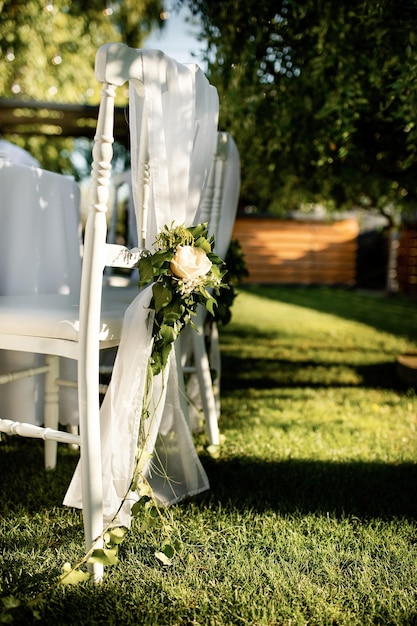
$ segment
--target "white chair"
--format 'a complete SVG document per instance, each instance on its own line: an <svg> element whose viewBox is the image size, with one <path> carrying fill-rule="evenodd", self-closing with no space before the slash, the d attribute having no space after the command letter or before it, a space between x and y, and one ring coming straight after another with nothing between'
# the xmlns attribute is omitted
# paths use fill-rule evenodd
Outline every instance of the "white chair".
<svg viewBox="0 0 417 626"><path fill-rule="evenodd" d="M220 441L218 422L220 415L220 391L221 363L217 325L214 321L206 328L206 309L199 307L195 323L199 332L187 328L181 338L183 372L190 375L186 391L190 401L190 418L194 424L194 428L198 428L200 401L204 417L208 440L211 445L219 445ZM200 222L208 222L210 234L215 235L215 251L221 258L225 259L230 242L238 206L240 187L240 164L239 151L233 138L229 133L219 132L217 138L217 147L211 167L208 184L196 219ZM210 346L209 353L206 347L206 338Z"/></svg>
<svg viewBox="0 0 417 626"><path fill-rule="evenodd" d="M42 370L45 374L45 428L4 419L0 419L0 432L80 445L80 473L86 549L102 546L101 534L103 529L103 473L105 469L101 459L102 449L99 402L99 351L116 346L120 341L126 304L107 299L102 307L102 285L105 266L132 268L138 260L139 252L106 242L107 227L106 216L111 168L114 116L114 100L116 88L129 81L133 88L141 90L140 81L144 84L145 96L159 103L162 90L169 91L170 80L175 80L175 72L181 70L174 63L168 64L163 54L157 51L133 50L121 44L108 44L99 49L96 58L96 77L103 85L93 152L91 203L86 223L79 306L72 296L61 294L0 296L0 349L45 354L47 363ZM155 237L154 216L148 215L149 201L153 188L158 189L159 181L150 179L148 147L150 143L158 150L160 138L149 137L146 114L141 128L133 127L132 142L136 144L138 165L135 186L142 246ZM57 430L58 421L57 396L59 384L58 359L63 356L76 360L78 364L79 436ZM182 73L181 78L193 96L198 89L193 87L206 80L195 68L194 72ZM196 209L191 199L185 208L187 219L193 219ZM95 564L91 567L95 580L101 580L103 570L101 565ZM178 125L178 110L160 111L163 116L173 115ZM210 149L210 143L204 134L197 139ZM166 78L161 71L161 67L168 67ZM185 149L191 150L193 142L189 140ZM169 214L157 216L165 221ZM164 185L161 195L169 193ZM131 475L124 478L129 485ZM147 81L144 80L146 60ZM66 494L66 504L72 499ZM136 443L131 441L131 447L136 448ZM179 198L184 196L178 188ZM162 175L162 167L157 173Z"/></svg>
<svg viewBox="0 0 417 626"><path fill-rule="evenodd" d="M75 181L62 175L37 168L13 163L2 159L0 163L0 224L0 296L9 296L66 294L68 298L79 299L81 268L80 190ZM23 420L40 426L44 420L44 399L43 376L35 374L37 368L45 365L43 356L24 352L0 350L0 417L6 416L12 420ZM64 387L59 391L60 421L64 425L78 423L78 406L76 389ZM76 380L76 362L66 359L59 359L60 376ZM45 467L55 466L56 452L56 442L48 441L45 445ZM33 376L23 378L22 370L33 370ZM9 373L20 371L13 376Z"/></svg>

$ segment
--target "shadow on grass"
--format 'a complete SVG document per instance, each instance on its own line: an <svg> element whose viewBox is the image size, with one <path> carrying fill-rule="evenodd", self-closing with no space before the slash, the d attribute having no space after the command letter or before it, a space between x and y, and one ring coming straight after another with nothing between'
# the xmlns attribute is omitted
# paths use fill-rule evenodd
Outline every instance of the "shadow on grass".
<svg viewBox="0 0 417 626"><path fill-rule="evenodd" d="M347 463L301 460L288 460L280 462L264 462L257 459L240 457L232 460L219 460L205 459L204 463L210 479L211 491L208 497L214 502L241 510L253 510L260 513L270 510L283 514L304 514L313 513L340 516L356 516L360 518L417 518L417 466L413 464L402 464L392 465L380 463L348 462Z"/></svg>
<svg viewBox="0 0 417 626"><path fill-rule="evenodd" d="M342 318L366 324L382 331L405 337L412 341L417 341L417 302L415 298L397 295L393 296L387 296L374 292L361 293L346 289L326 287L270 286L259 286L251 285L241 288L241 290L264 298L311 309L325 313L336 315Z"/></svg>
<svg viewBox="0 0 417 626"><path fill-rule="evenodd" d="M357 365L340 361L323 362L311 360L301 360L250 358L243 359L228 355L223 358L223 370L233 372L233 376L222 376L222 392L229 392L248 388L262 390L285 388L321 388L356 387L405 391L409 387L400 380L397 374L397 366L395 361L380 362L363 365Z"/></svg>
<svg viewBox="0 0 417 626"><path fill-rule="evenodd" d="M66 491L78 460L78 452L69 450L66 445L59 445L58 459L56 469L52 471L45 471L44 466L44 442L15 437L7 437L0 443L0 515L19 509L30 513L54 506L61 506Z"/></svg>
<svg viewBox="0 0 417 626"><path fill-rule="evenodd" d="M300 513L329 513L337 515L352 515L360 517L400 517L417 518L417 464L392 464L361 462L339 462L299 460L285 460L281 462L268 462L244 456L225 460L204 456L202 460L209 477L211 490L201 497L203 504L207 499L244 510L252 509L259 512L272 509L283 514ZM55 506L60 507L75 466L76 456L65 451L61 452L56 471L47 473L43 468L42 446L33 446L35 450L31 452L27 440L15 440L0 457L1 484L0 515L26 512L30 514Z"/></svg>

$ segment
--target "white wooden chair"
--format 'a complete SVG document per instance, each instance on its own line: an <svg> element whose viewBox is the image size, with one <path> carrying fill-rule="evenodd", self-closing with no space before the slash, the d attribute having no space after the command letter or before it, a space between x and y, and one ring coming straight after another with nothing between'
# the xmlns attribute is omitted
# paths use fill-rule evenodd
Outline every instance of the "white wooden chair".
<svg viewBox="0 0 417 626"><path fill-rule="evenodd" d="M103 491L99 402L99 351L116 346L120 340L126 304L113 299L102 301L102 286L105 266L132 268L139 258L139 250L131 251L122 246L106 243L107 226L106 217L111 169L114 116L114 101L116 88L128 81L140 82L143 76L142 51L130 49L122 44L108 44L98 49L95 69L96 77L103 85L93 152L91 202L86 224L79 305L71 296L61 294L0 296L0 349L46 354L46 365L36 373L44 373L46 378L45 411L44 428L0 418L0 432L42 439L48 441L73 443L80 446L82 502L86 548L102 546L101 534L103 529ZM58 360L62 355L78 361L79 436L58 430L58 411L57 396L59 385ZM139 148L139 161L143 166L136 184L137 203L140 208L140 245L146 244L148 203L150 184L147 151L148 139L145 128L140 128L141 140ZM91 567L95 581L101 580L103 571L102 565L95 564ZM150 90L168 88L156 79ZM157 51L147 51L148 58L154 53L156 58L164 55ZM14 376L33 375L32 371L18 373Z"/></svg>
<svg viewBox="0 0 417 626"><path fill-rule="evenodd" d="M187 388L190 404L190 418L198 426L199 408L200 401L204 417L207 436L211 445L219 445L220 441L218 422L220 415L220 391L221 363L217 323L212 323L208 329L209 335L210 352L206 348L206 331L205 327L206 311L203 307L199 307L195 322L199 332L187 328L181 338L183 373L191 375ZM233 138L229 133L219 132L217 136L217 148L213 160L206 190L196 220L200 222L209 222L209 233L215 235L215 251L221 258L225 259L230 242L237 211L240 189L240 164L239 151ZM198 385L194 384L196 375Z"/></svg>

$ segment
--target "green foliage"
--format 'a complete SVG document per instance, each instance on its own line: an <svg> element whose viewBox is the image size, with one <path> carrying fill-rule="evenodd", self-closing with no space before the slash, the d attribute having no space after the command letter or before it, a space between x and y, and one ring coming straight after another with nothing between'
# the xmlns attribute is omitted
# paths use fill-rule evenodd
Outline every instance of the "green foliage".
<svg viewBox="0 0 417 626"><path fill-rule="evenodd" d="M233 302L237 295L239 286L249 275L243 251L238 240L231 240L226 256L225 262L227 270L223 279L228 288L223 290L217 298L217 305L211 316L215 321L223 325L228 324L231 319Z"/></svg>
<svg viewBox="0 0 417 626"><path fill-rule="evenodd" d="M111 4L111 11L106 10L106 2L102 0L88 2L61 0L50 2L42 0L29 0L22 2L15 0L0 0L0 97L51 102L89 104L98 104L100 86L94 78L94 60L97 49L103 44L119 40L133 47L140 47L144 38L154 26L163 24L160 18L162 7L160 0L114 0ZM65 139L52 135L45 137L31 137L28 127L28 137L7 137L32 153L45 168L66 173L73 171L69 155L73 146L73 139ZM119 104L126 102L126 96L120 93L117 100Z"/></svg>
<svg viewBox="0 0 417 626"><path fill-rule="evenodd" d="M392 202L404 211L416 206L417 192L415 171L417 136L414 114L417 104L417 47L416 42L417 4L406 0L335 2L331 0L276 1L268 0L240 2L236 0L179 0L179 4L187 4L202 20L202 34L208 41L209 74L220 95L220 125L233 134L240 150L242 167L242 202L281 214L297 208L303 203L322 203L329 208L351 208L353 204L370 204L383 208Z"/></svg>
<svg viewBox="0 0 417 626"><path fill-rule="evenodd" d="M186 228L182 226L168 228L167 226L157 235L157 252L144 254L139 261L140 289L153 281L150 309L154 310L153 334L154 340L151 358L152 371L155 376L166 366L173 343L187 324L192 322L192 317L195 316L198 304L205 306L210 314L214 314L220 289L228 287L221 281L225 272L221 271L223 261L211 251L214 243L213 237L208 239L207 223ZM188 265L180 261L176 262L179 251L187 249L193 253ZM194 255L194 251L201 253L197 261ZM202 272L198 267L202 256Z"/></svg>

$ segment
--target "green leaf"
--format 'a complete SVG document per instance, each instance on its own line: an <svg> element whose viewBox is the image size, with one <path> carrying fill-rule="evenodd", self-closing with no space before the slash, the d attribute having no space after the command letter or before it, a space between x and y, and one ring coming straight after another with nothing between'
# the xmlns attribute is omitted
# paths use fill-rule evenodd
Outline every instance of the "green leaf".
<svg viewBox="0 0 417 626"><path fill-rule="evenodd" d="M20 606L21 604L20 600L19 600L13 596L6 596L1 598L2 603L5 609L8 610L16 608Z"/></svg>
<svg viewBox="0 0 417 626"><path fill-rule="evenodd" d="M172 298L172 292L161 282L157 282L152 286L155 308L157 312L164 308L164 307L168 305Z"/></svg>
<svg viewBox="0 0 417 626"><path fill-rule="evenodd" d="M141 449L137 457L137 461L135 469L135 473L139 473L138 474L142 473L146 464L153 456L153 454L149 452L145 449Z"/></svg>
<svg viewBox="0 0 417 626"><path fill-rule="evenodd" d="M172 564L172 560L168 557L167 557L165 553L161 551L157 551L156 553L155 551L155 557L159 560L161 561L164 566L171 566Z"/></svg>
<svg viewBox="0 0 417 626"><path fill-rule="evenodd" d="M223 260L216 254L212 252L208 253L207 252L207 256L212 263L217 266L220 265L220 266L225 264Z"/></svg>
<svg viewBox="0 0 417 626"><path fill-rule="evenodd" d="M154 277L154 273L151 258L147 256L141 258L138 265L139 269L139 286L142 287L152 281Z"/></svg>
<svg viewBox="0 0 417 626"><path fill-rule="evenodd" d="M91 574L83 571L79 569L73 569L70 563L66 563L62 568L62 573L60 577L59 582L63 585L76 585L87 580L91 577Z"/></svg>
<svg viewBox="0 0 417 626"><path fill-rule="evenodd" d="M169 303L164 309L163 313L164 315L164 319L165 323L172 323L179 319L183 315L185 308L181 298L176 295Z"/></svg>
<svg viewBox="0 0 417 626"><path fill-rule="evenodd" d="M202 249L207 253L205 254L211 253L211 246L208 240L204 237L199 237L195 242L195 247L197 247Z"/></svg>
<svg viewBox="0 0 417 626"><path fill-rule="evenodd" d="M174 256L174 252L170 250L160 250L150 257L152 264L153 267L157 268L161 268L166 262L170 262Z"/></svg>
<svg viewBox="0 0 417 626"><path fill-rule="evenodd" d="M175 549L171 544L167 543L165 544L164 544L162 548L162 552L170 559L172 559L174 557L175 553Z"/></svg>
<svg viewBox="0 0 417 626"><path fill-rule="evenodd" d="M199 287L199 291L203 297L207 299L207 300L212 299L210 294L201 284Z"/></svg>
<svg viewBox="0 0 417 626"><path fill-rule="evenodd" d="M142 513L145 507L146 503L150 501L150 497L146 496L143 496L131 506L131 514L134 518L135 517L141 513Z"/></svg>
<svg viewBox="0 0 417 626"><path fill-rule="evenodd" d="M104 565L116 565L119 561L118 556L118 551L117 547L113 548L100 548L93 551L91 556L88 560L89 563L98 563Z"/></svg>
<svg viewBox="0 0 417 626"><path fill-rule="evenodd" d="M124 527L114 527L109 530L107 534L109 535L109 542L112 544L117 545L123 542L127 532L127 529Z"/></svg>
<svg viewBox="0 0 417 626"><path fill-rule="evenodd" d="M140 528L140 532L144 532L152 528L157 524L157 520L156 518L146 517L141 523Z"/></svg>
<svg viewBox="0 0 417 626"><path fill-rule="evenodd" d="M173 327L165 324L162 324L160 331L162 337L165 345L174 342L177 337L177 333L175 331Z"/></svg>
<svg viewBox="0 0 417 626"><path fill-rule="evenodd" d="M205 305L208 312L212 315L216 314L215 313L215 308L217 305L217 303L215 299L211 298L209 298L206 303Z"/></svg>
<svg viewBox="0 0 417 626"><path fill-rule="evenodd" d="M206 223L202 223L194 226L188 227L188 231L192 234L195 240L202 236L206 238L208 225L206 221Z"/></svg>
<svg viewBox="0 0 417 626"><path fill-rule="evenodd" d="M156 519L159 517L159 512L157 507L151 502L149 502L145 507L145 508L147 511L147 516L148 514L151 518Z"/></svg>
<svg viewBox="0 0 417 626"><path fill-rule="evenodd" d="M162 360L161 358L162 366L163 367L165 367L167 364L169 355L171 351L172 345L172 343L162 346L161 354Z"/></svg>

